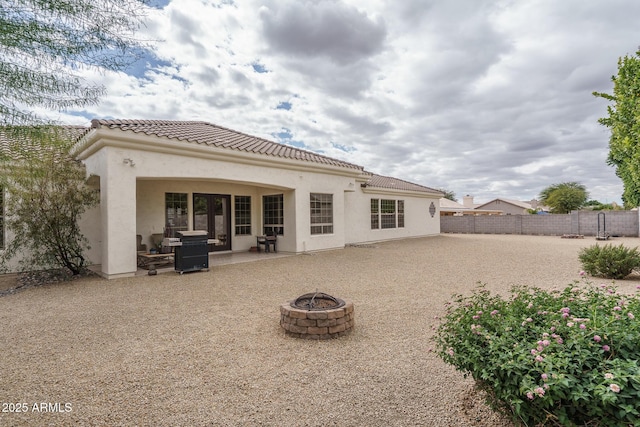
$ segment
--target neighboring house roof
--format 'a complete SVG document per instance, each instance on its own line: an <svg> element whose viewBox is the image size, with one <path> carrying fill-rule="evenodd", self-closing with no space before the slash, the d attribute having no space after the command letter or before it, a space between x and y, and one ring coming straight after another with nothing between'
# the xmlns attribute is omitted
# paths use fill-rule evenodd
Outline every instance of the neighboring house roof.
<svg viewBox="0 0 640 427"><path fill-rule="evenodd" d="M440 205L440 209L441 213L453 213L457 215L498 215L503 214L501 210L492 209L488 210L478 209L469 207L454 201L452 201L443 197L439 199Z"/></svg>
<svg viewBox="0 0 640 427"><path fill-rule="evenodd" d="M371 174L371 177L364 183L365 187L388 189L392 189L402 191L411 191L436 194L442 194L441 191L428 187L406 181L396 178L374 174Z"/></svg>
<svg viewBox="0 0 640 427"><path fill-rule="evenodd" d="M126 132L143 133L161 138L165 138L226 149L266 155L289 159L313 162L328 165L348 168L362 171L364 167L313 152L304 150L298 148L257 137L202 121L176 121L154 120L103 120L93 119L91 129L97 129L101 128L116 129Z"/></svg>
<svg viewBox="0 0 640 427"><path fill-rule="evenodd" d="M444 198L440 198L439 202L441 209L454 210L470 210L470 208L466 207L463 205L457 202L447 199L443 197Z"/></svg>
<svg viewBox="0 0 640 427"><path fill-rule="evenodd" d="M497 201L510 204L523 209L531 209L532 207L531 203L521 201L501 198L497 198L483 204L475 206L474 210L475 209L478 209L482 207L496 202Z"/></svg>

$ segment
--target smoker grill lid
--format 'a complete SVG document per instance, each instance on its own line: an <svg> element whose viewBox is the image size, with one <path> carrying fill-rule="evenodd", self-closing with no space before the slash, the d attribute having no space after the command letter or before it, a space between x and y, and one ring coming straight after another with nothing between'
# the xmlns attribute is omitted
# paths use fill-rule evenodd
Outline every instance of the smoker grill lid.
<svg viewBox="0 0 640 427"><path fill-rule="evenodd" d="M180 237L186 237L203 236L207 236L208 232L204 230L195 230L191 231L180 231L176 234Z"/></svg>

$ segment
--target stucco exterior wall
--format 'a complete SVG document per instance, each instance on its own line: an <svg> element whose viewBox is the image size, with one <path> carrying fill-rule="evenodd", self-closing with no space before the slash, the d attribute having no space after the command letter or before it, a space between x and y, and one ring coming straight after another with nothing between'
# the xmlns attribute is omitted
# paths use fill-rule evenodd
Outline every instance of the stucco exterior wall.
<svg viewBox="0 0 640 427"><path fill-rule="evenodd" d="M432 198L418 191L380 190L370 195L371 190L359 187L364 175L362 168L267 155L267 153L245 152L138 133L101 128L91 133L78 147L78 157L85 163L88 173L100 177L101 204L98 219L101 231L98 235L103 276L114 277L133 275L136 270L136 235L141 235L148 246L152 234L163 233L165 222L165 192L187 193L190 230L193 226L193 193L231 195L231 250L244 251L255 245L255 236L263 234L262 195L283 194L284 212L284 234L278 237L278 251L296 253L341 248L346 244L439 234L439 212L438 193ZM405 226L401 228L374 230L370 229L370 201L372 197L405 201ZM311 235L310 212L310 197L311 193L332 194L333 216L333 233ZM251 196L252 210L252 236L234 236L233 196ZM436 209L432 217L428 210L432 202Z"/></svg>
<svg viewBox="0 0 640 427"><path fill-rule="evenodd" d="M231 149L198 142L154 136L143 132L124 131L106 126L92 129L74 148L73 154L84 163L88 174L100 192L100 205L86 214L82 221L82 227L92 247L89 256L92 262L99 264L103 275L110 278L134 275L137 269L136 235L142 236L142 243L150 247L152 234L163 234L165 226L165 193L187 193L189 229L193 229L193 193L230 195L231 251L246 251L256 244L255 236L263 234L263 196L283 194L284 232L278 239L278 251L297 253L342 248L347 244L433 235L440 233L439 194L419 186L412 190L364 188L360 184L372 178L361 167L315 156L311 162L306 153L298 153L294 156L269 155L271 148L260 151L245 151L241 148ZM404 200L405 225L401 228L371 230L370 224L371 198ZM325 234L311 234L311 197L313 193L332 195L332 232ZM234 196L251 196L251 235L235 236ZM433 212L428 211L433 204Z"/></svg>
<svg viewBox="0 0 640 427"><path fill-rule="evenodd" d="M392 194L381 191L364 190L359 187L353 192L345 193L346 206L345 215L347 226L345 233L345 243L354 244L406 238L436 235L440 233L440 215L439 200L436 196L432 198L417 195L403 194ZM404 200L405 214L405 226L401 228L379 229L371 229L371 199ZM433 217L429 209L432 203L435 208Z"/></svg>

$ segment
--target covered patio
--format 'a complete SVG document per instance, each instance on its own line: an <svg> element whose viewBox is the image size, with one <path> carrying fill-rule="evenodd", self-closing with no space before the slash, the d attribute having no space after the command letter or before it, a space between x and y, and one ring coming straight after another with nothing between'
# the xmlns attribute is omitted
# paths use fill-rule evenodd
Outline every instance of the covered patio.
<svg viewBox="0 0 640 427"><path fill-rule="evenodd" d="M219 266L269 260L280 258L295 256L293 253L285 253L281 252L277 253L273 252L250 252L233 252L211 253L209 255L209 269L214 269ZM164 265L156 269L157 274L176 273L173 264L169 265ZM134 276L143 276L149 274L149 269L138 268ZM198 272L194 272L193 274L198 274Z"/></svg>

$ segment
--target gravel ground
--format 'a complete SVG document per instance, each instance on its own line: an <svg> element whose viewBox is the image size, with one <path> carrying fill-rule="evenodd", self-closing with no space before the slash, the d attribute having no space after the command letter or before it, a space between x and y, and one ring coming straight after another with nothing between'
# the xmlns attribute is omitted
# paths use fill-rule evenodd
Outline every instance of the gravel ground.
<svg viewBox="0 0 640 427"><path fill-rule="evenodd" d="M595 239L563 239L556 237L484 235L441 235L241 264L219 266L208 271L181 275L174 273L108 281L90 277L54 285L35 287L0 298L0 404L0 425L229 426L511 426L491 412L463 375L446 365L430 351L435 317L444 313L444 304L453 293L467 293L481 280L493 291L506 292L513 283L561 288L579 277L578 249L595 244ZM354 302L356 326L350 335L329 341L309 341L287 337L279 326L279 304L316 289ZM617 282L622 290L634 291L639 279ZM611 243L639 246L639 239L613 239Z"/></svg>

